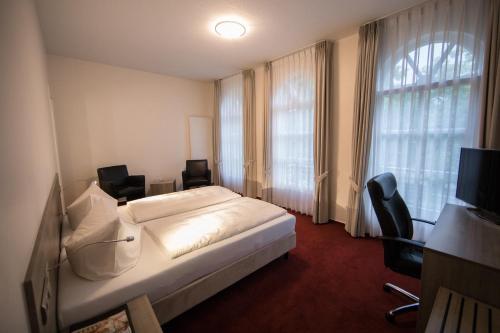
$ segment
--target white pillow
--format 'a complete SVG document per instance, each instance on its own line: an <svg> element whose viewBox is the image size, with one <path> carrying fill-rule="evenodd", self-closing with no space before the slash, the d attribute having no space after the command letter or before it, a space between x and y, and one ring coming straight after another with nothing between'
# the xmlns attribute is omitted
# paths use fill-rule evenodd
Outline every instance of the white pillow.
<svg viewBox="0 0 500 333"><path fill-rule="evenodd" d="M95 203L86 217L85 217L65 245L67 256L74 273L82 277L91 280L102 280L117 276L135 266L140 256L141 248L141 227L137 225L123 222L118 218L116 208L113 210L109 209L102 198L91 196ZM131 235L135 239L130 242L124 242L101 243L89 245L93 243L127 238Z"/></svg>
<svg viewBox="0 0 500 333"><path fill-rule="evenodd" d="M118 219L117 206L111 206L108 199L97 195L91 194L82 202L88 203L89 210L85 216L81 220L77 227L72 234L71 238L74 242L86 236L87 234L92 233L97 229Z"/></svg>
<svg viewBox="0 0 500 333"><path fill-rule="evenodd" d="M82 220L88 213L92 207L92 203L90 199L90 195L100 196L106 200L106 204L110 207L117 207L117 200L110 196L94 183L92 183L72 204L67 207L67 212L70 226L74 231L78 226Z"/></svg>

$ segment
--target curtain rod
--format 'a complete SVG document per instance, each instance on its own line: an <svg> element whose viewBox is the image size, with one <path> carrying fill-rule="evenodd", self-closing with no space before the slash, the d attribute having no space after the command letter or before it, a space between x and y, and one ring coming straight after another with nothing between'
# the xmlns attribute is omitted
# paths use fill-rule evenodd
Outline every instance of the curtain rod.
<svg viewBox="0 0 500 333"><path fill-rule="evenodd" d="M403 9L392 12L381 17L370 20L361 25L362 26L381 20L385 19L394 15L401 13L410 9L419 7L425 4L425 3L434 1L436 0L426 0L411 6L409 6Z"/></svg>
<svg viewBox="0 0 500 333"><path fill-rule="evenodd" d="M326 39L323 39L318 41L301 48L293 51L284 55L280 56L265 62L273 62L284 58L300 52L307 49L312 47L322 42L326 41Z"/></svg>
<svg viewBox="0 0 500 333"><path fill-rule="evenodd" d="M269 62L273 62L284 58L291 55L295 54L309 48L314 46L324 41L326 41L326 39L322 39L322 40L316 42L308 45L299 49L297 49L291 52L281 56L275 58L271 60L265 61L264 64ZM215 81L218 80L222 80L230 78L234 76L238 75L244 71L245 70L239 70L237 73L233 74L217 79L213 80Z"/></svg>
<svg viewBox="0 0 500 333"><path fill-rule="evenodd" d="M243 70L239 70L237 73L231 74L227 76L217 79L214 80L214 81L227 79L240 74L244 71Z"/></svg>

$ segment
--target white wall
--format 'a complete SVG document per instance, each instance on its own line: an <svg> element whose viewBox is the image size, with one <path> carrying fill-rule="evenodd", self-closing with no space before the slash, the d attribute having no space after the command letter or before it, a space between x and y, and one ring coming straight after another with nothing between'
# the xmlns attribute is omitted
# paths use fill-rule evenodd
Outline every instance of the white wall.
<svg viewBox="0 0 500 333"><path fill-rule="evenodd" d="M117 164L126 164L131 174L146 174L147 190L149 182L167 178L176 178L178 188L181 184L181 173L189 156L189 115L211 116L213 107L213 83L183 79L51 55L49 59L49 75L54 105L63 187L67 204L84 190L90 180L96 176L96 168Z"/></svg>
<svg viewBox="0 0 500 333"><path fill-rule="evenodd" d="M333 63L333 107L332 111L333 119L333 125L331 129L332 145L331 153L332 157L330 185L331 193L330 218L336 221L345 223L347 216L347 208L348 194L350 183L351 166L352 122L354 104L354 92L356 71L358 34L356 34L334 42ZM256 99L257 157L258 189L258 195L262 196L263 164L263 146L264 126L263 122L264 102L264 65L255 68Z"/></svg>
<svg viewBox="0 0 500 333"><path fill-rule="evenodd" d="M212 167L213 155L213 117L209 117L189 116L189 135L190 159L204 159L208 160L208 164L210 169Z"/></svg>
<svg viewBox="0 0 500 333"><path fill-rule="evenodd" d="M180 172L189 153L188 115L212 116L213 84L182 79L49 55L49 70L56 115L63 182L64 189L68 203L79 194L94 176L96 167L126 162L131 172L145 174L148 182L162 178L176 177L178 187L181 183ZM352 122L357 54L357 33L334 42L333 97L332 157L331 174L331 197L330 218L345 223L347 216L347 206L351 167ZM262 194L263 164L264 65L255 68L256 92L257 165L258 195Z"/></svg>
<svg viewBox="0 0 500 333"><path fill-rule="evenodd" d="M1 0L0 5L0 153L1 158L0 177L0 209L2 216L0 223L0 332L29 332L29 324L22 285L43 212L56 171L50 111L48 101L48 85L47 81L45 51L41 38L38 21L33 2L28 0Z"/></svg>
<svg viewBox="0 0 500 333"><path fill-rule="evenodd" d="M354 96L356 72L358 35L357 34L335 41L334 46L333 87L334 91L333 98L333 125L332 132L333 136L331 173L335 176L330 179L331 190L330 195L331 195L330 218L339 222L345 223L347 219L347 210L349 187L350 187L352 143L352 128L354 105Z"/></svg>

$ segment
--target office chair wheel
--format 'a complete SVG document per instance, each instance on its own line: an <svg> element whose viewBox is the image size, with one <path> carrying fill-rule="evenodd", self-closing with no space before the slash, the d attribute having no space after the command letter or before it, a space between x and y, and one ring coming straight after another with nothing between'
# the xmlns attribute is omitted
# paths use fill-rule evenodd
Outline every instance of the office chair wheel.
<svg viewBox="0 0 500 333"><path fill-rule="evenodd" d="M385 315L386 320L390 322L390 323L394 323L395 321L395 315L393 313L389 312L388 311Z"/></svg>

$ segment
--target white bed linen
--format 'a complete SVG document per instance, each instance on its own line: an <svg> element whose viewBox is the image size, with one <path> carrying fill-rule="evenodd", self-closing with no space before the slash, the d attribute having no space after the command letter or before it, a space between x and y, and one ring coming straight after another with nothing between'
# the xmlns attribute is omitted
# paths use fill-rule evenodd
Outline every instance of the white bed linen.
<svg viewBox="0 0 500 333"><path fill-rule="evenodd" d="M89 318L118 306L131 299L146 293L152 302L166 296L199 278L218 270L262 248L279 239L286 237L295 233L295 216L287 214L261 225L234 236L192 252L175 259L171 259L164 253L147 232L143 233L141 258L134 268L115 278L102 281L87 281L75 275L67 262L62 265L59 272L58 305L59 324L62 329L66 328L73 324ZM120 216L124 219L128 219L126 207L119 209Z"/></svg>
<svg viewBox="0 0 500 333"><path fill-rule="evenodd" d="M182 214L172 216L156 221L151 221L145 228L150 235L166 252L169 257L176 258L193 251L241 233L278 217L286 214L286 210L282 208L261 200L254 199L246 197L241 197L218 205L209 207ZM210 209L213 207L218 207L215 209Z"/></svg>
<svg viewBox="0 0 500 333"><path fill-rule="evenodd" d="M135 222L140 223L159 218L182 213L217 204L241 197L240 195L220 186L208 186L189 190L154 196L132 201L127 204Z"/></svg>

